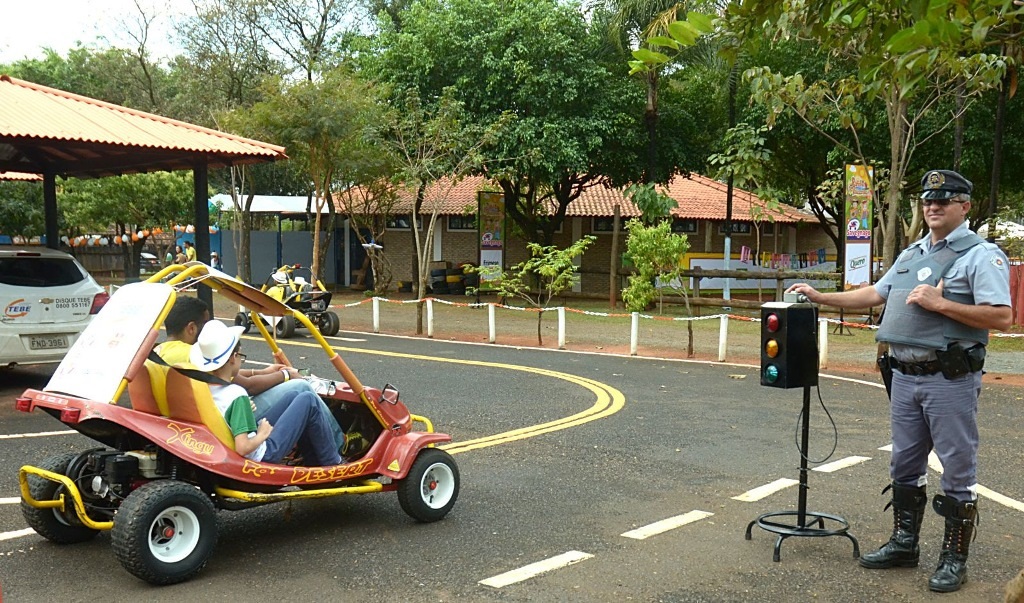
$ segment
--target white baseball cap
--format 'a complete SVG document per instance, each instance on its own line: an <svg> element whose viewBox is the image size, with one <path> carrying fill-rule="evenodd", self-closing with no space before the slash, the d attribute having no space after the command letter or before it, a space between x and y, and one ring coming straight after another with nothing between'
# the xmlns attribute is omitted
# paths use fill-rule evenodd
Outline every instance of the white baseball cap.
<svg viewBox="0 0 1024 603"><path fill-rule="evenodd" d="M224 366L230 358L238 343L246 327L240 326L228 326L217 320L210 320L203 327L196 342L190 352L190 362L198 369L205 372L212 372Z"/></svg>

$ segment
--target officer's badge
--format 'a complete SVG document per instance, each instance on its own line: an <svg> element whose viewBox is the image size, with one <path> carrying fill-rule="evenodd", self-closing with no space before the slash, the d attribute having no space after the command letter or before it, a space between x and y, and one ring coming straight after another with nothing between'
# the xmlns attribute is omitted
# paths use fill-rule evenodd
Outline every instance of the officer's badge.
<svg viewBox="0 0 1024 603"><path fill-rule="evenodd" d="M999 256L995 256L990 259L991 264L1000 269L1004 268L1005 262Z"/></svg>
<svg viewBox="0 0 1024 603"><path fill-rule="evenodd" d="M945 176L941 173L937 171L932 171L927 176L924 188L926 190L937 190L941 188L945 181Z"/></svg>
<svg viewBox="0 0 1024 603"><path fill-rule="evenodd" d="M929 267L925 267L920 269L917 273L917 277L919 281L923 281L932 275L932 269Z"/></svg>

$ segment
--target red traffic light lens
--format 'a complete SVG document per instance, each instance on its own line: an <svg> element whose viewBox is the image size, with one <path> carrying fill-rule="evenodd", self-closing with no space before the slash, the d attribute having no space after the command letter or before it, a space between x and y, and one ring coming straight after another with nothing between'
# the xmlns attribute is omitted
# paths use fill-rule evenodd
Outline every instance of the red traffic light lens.
<svg viewBox="0 0 1024 603"><path fill-rule="evenodd" d="M778 315L774 313L770 313L766 318L766 327L769 332L774 332L778 331L780 324L780 320Z"/></svg>

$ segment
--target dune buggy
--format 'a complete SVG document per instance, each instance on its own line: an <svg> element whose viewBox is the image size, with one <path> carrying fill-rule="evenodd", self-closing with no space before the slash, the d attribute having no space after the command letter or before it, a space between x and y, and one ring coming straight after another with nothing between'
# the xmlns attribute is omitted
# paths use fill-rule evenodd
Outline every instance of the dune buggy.
<svg viewBox="0 0 1024 603"><path fill-rule="evenodd" d="M102 445L86 451L52 457L19 470L23 514L30 527L53 543L68 544L89 540L100 531L109 530L116 559L133 575L155 585L178 583L196 575L208 561L218 536L217 509L235 510L278 501L394 491L404 512L422 523L440 520L452 509L460 489L460 472L452 457L434 445L452 440L447 434L435 433L429 419L411 414L391 385L378 389L363 386L341 357L331 348L309 318L248 285L199 263L169 266L145 282L127 285L117 291L72 347L44 389L29 389L15 401L18 411L41 410ZM180 290L199 282L211 287L217 294L265 316L292 317L307 327L340 375L340 380L311 378L311 382L345 429L359 432L368 446L336 466L317 467L249 461L235 452L232 435L212 400L209 385L189 377L187 372L148 359L162 324ZM255 324L276 362L291 365L263 324Z"/></svg>
<svg viewBox="0 0 1024 603"><path fill-rule="evenodd" d="M260 289L290 308L302 313L314 324L323 335L335 336L340 331L340 320L337 314L329 308L333 294L325 288L322 282L313 275L311 270L298 264L282 266L269 275ZM234 320L235 325L245 327L247 333L257 320L268 326L273 326L279 338L291 338L297 329L305 325L290 315L274 317L248 311L244 306L240 306Z"/></svg>

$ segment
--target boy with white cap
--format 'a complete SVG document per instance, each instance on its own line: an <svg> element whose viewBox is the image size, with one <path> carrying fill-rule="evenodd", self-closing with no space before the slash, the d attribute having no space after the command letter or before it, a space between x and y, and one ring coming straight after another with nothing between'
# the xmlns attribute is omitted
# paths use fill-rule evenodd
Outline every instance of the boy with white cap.
<svg viewBox="0 0 1024 603"><path fill-rule="evenodd" d="M240 353L240 337L244 327L229 327L219 321L209 321L204 326L190 354L190 361L198 369L220 378L224 384L210 384L214 402L224 417L235 439L235 448L238 453L252 460L278 464L297 444L305 464L315 466L337 465L342 463L330 429L320 411L318 397L310 392L304 392L287 401L275 404L257 424L253 413L254 405L245 389L231 381L241 368L245 355Z"/></svg>

